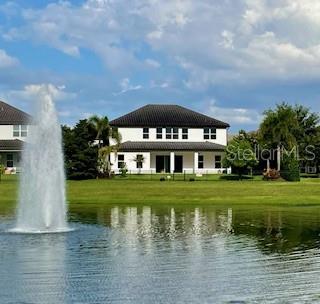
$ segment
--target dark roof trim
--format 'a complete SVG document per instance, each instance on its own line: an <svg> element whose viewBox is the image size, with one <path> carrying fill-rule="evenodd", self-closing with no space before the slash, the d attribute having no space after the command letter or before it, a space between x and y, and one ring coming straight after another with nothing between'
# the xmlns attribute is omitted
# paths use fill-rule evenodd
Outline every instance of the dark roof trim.
<svg viewBox="0 0 320 304"><path fill-rule="evenodd" d="M14 140L0 140L0 151L11 152L18 151L22 151L23 149L24 142L20 140L16 139Z"/></svg>
<svg viewBox="0 0 320 304"><path fill-rule="evenodd" d="M120 147L119 152L131 152L154 151L224 151L226 148L226 146L210 142L171 142L161 141L157 142L141 141L128 141L121 144Z"/></svg>
<svg viewBox="0 0 320 304"><path fill-rule="evenodd" d="M229 124L200 113L188 109L178 105L158 105L155 104L151 105L147 105L111 121L110 125L117 127L180 127L201 128L206 127L229 128Z"/></svg>
<svg viewBox="0 0 320 304"><path fill-rule="evenodd" d="M31 122L32 118L30 115L2 101L0 101L0 125L12 125L27 124Z"/></svg>

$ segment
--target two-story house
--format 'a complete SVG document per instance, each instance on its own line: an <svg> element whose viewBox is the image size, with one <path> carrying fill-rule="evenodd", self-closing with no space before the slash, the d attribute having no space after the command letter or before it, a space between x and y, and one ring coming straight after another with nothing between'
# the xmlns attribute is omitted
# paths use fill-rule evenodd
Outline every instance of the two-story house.
<svg viewBox="0 0 320 304"><path fill-rule="evenodd" d="M28 135L29 124L31 120L31 116L24 112L0 100L0 163L4 165L7 172L15 173L19 170L23 145Z"/></svg>
<svg viewBox="0 0 320 304"><path fill-rule="evenodd" d="M230 169L223 168L222 161L225 151L227 143L227 131L229 124L196 112L177 105L147 105L143 107L111 121L110 125L117 128L121 135L122 141L119 151L111 154L111 158L112 170L117 174L123 166L132 172L148 173L152 172L163 173L220 173L225 172Z"/></svg>

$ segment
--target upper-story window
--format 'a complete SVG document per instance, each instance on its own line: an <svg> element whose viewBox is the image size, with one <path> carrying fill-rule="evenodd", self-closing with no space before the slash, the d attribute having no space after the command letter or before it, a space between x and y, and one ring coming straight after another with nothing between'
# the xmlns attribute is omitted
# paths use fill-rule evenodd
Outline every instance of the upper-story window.
<svg viewBox="0 0 320 304"><path fill-rule="evenodd" d="M188 128L182 128L182 139L188 139Z"/></svg>
<svg viewBox="0 0 320 304"><path fill-rule="evenodd" d="M157 129L156 127L156 138L158 139L162 139L163 134L161 133L163 132L162 127L158 127Z"/></svg>
<svg viewBox="0 0 320 304"><path fill-rule="evenodd" d="M14 125L13 128L13 137L27 137L28 133L28 126L26 125Z"/></svg>
<svg viewBox="0 0 320 304"><path fill-rule="evenodd" d="M149 128L143 128L143 139L149 139Z"/></svg>
<svg viewBox="0 0 320 304"><path fill-rule="evenodd" d="M178 139L179 137L179 128L175 127L171 128L172 127L167 127L166 130L166 139Z"/></svg>
<svg viewBox="0 0 320 304"><path fill-rule="evenodd" d="M204 128L204 139L216 139L216 128Z"/></svg>

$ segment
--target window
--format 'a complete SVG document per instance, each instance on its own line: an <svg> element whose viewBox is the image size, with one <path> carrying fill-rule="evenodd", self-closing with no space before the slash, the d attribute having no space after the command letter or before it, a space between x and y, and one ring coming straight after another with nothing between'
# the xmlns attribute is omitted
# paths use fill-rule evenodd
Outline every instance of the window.
<svg viewBox="0 0 320 304"><path fill-rule="evenodd" d="M143 167L143 162L144 160L143 155L139 154L136 156L136 166L138 169L142 169Z"/></svg>
<svg viewBox="0 0 320 304"><path fill-rule="evenodd" d="M19 137L20 135L20 126L18 125L14 125L13 128L13 137Z"/></svg>
<svg viewBox="0 0 320 304"><path fill-rule="evenodd" d="M166 130L166 139L178 139L179 137L179 129L177 127L171 128L172 127L167 127Z"/></svg>
<svg viewBox="0 0 320 304"><path fill-rule="evenodd" d="M26 137L27 136L27 132L28 130L26 125L21 125L21 137Z"/></svg>
<svg viewBox="0 0 320 304"><path fill-rule="evenodd" d="M216 155L215 158L215 168L219 169L222 168L221 157L220 155Z"/></svg>
<svg viewBox="0 0 320 304"><path fill-rule="evenodd" d="M124 156L123 154L119 154L118 157L118 168L120 169L125 167Z"/></svg>
<svg viewBox="0 0 320 304"><path fill-rule="evenodd" d="M143 128L143 139L149 139L149 128Z"/></svg>
<svg viewBox="0 0 320 304"><path fill-rule="evenodd" d="M166 129L166 139L172 139L172 128L168 127Z"/></svg>
<svg viewBox="0 0 320 304"><path fill-rule="evenodd" d="M216 139L216 128L204 128L204 139Z"/></svg>
<svg viewBox="0 0 320 304"><path fill-rule="evenodd" d="M179 138L178 131L179 133L179 129L176 127L175 127L171 130L173 130L173 139L178 139Z"/></svg>
<svg viewBox="0 0 320 304"><path fill-rule="evenodd" d="M14 125L13 128L13 137L27 137L28 133L28 126L26 125Z"/></svg>
<svg viewBox="0 0 320 304"><path fill-rule="evenodd" d="M182 139L188 139L188 129L186 128L182 128Z"/></svg>
<svg viewBox="0 0 320 304"><path fill-rule="evenodd" d="M7 161L6 164L7 162L6 166L9 168L12 168L13 166L13 154L7 154Z"/></svg>
<svg viewBox="0 0 320 304"><path fill-rule="evenodd" d="M204 167L204 156L202 155L198 155L198 167L199 169L203 169Z"/></svg>
<svg viewBox="0 0 320 304"><path fill-rule="evenodd" d="M210 129L211 133L211 139L216 139L216 128L212 128Z"/></svg>
<svg viewBox="0 0 320 304"><path fill-rule="evenodd" d="M159 126L156 130L156 138L158 139L162 139L162 128L160 127Z"/></svg>

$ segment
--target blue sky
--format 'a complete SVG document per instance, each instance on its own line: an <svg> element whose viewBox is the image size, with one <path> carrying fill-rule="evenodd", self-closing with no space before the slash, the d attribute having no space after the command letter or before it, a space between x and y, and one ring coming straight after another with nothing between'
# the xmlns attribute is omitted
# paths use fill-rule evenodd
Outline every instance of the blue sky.
<svg viewBox="0 0 320 304"><path fill-rule="evenodd" d="M201 0L197 1L189 0L88 0L66 1L21 0L17 1L0 1L0 98L25 110L30 111L34 85L49 84L55 86L55 97L61 122L72 125L78 120L94 114L106 115L111 119L148 103L172 103L182 105L230 123L233 132L240 129L253 130L257 128L264 110L280 102L301 103L315 111L320 112L320 2L315 0Z"/></svg>

